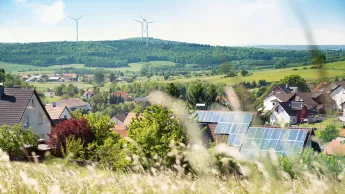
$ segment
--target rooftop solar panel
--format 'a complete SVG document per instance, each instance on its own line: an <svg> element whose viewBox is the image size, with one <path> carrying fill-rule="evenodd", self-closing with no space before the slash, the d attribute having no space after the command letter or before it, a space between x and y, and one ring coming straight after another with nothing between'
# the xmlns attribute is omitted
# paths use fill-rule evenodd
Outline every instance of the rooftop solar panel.
<svg viewBox="0 0 345 194"><path fill-rule="evenodd" d="M271 149L274 149L278 155L283 155L283 154L287 155L293 153L298 153L302 151L307 135L308 131L307 129L293 129L271 128L254 128L250 127L243 139L243 143L240 149L240 151L248 155L254 155L258 151L262 152L266 152Z"/></svg>

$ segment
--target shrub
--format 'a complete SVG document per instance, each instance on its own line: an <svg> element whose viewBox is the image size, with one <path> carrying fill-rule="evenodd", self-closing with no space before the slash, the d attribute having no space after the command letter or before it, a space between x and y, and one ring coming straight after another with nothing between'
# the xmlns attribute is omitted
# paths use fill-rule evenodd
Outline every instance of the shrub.
<svg viewBox="0 0 345 194"><path fill-rule="evenodd" d="M62 153L64 157L69 157L77 159L83 159L83 143L81 139L80 138L76 138L73 136L69 136L66 138L66 142L65 149L62 145L61 147Z"/></svg>
<svg viewBox="0 0 345 194"><path fill-rule="evenodd" d="M287 157L283 156L279 158L279 163L281 167L283 170L284 171L289 174L292 179L296 178L296 175L293 169L293 165L291 159Z"/></svg>
<svg viewBox="0 0 345 194"><path fill-rule="evenodd" d="M66 150L66 139L70 136L71 136L77 139L80 138L83 143L83 147L85 148L88 144L94 140L94 135L92 132L91 127L87 120L85 118L81 118L79 119L74 119L66 120L57 124L49 135L50 139L49 140L49 144L53 149L54 153L58 156L62 156L61 148L65 148L63 149Z"/></svg>
<svg viewBox="0 0 345 194"><path fill-rule="evenodd" d="M339 136L339 132L334 125L328 125L324 130L320 131L320 138L325 142L329 142L333 140L334 139Z"/></svg>
<svg viewBox="0 0 345 194"><path fill-rule="evenodd" d="M37 147L39 138L38 135L35 134L31 128L27 130L22 130L21 125L22 124L18 124L11 127L7 125L1 126L0 129L0 147L2 150L7 152L10 156L17 155L21 155L22 153L21 148L23 148L24 144L29 145L33 147Z"/></svg>
<svg viewBox="0 0 345 194"><path fill-rule="evenodd" d="M131 149L135 154L139 155L144 154L144 158L153 159L157 157L157 156L163 159L163 161L168 167L174 164L175 160L174 156L168 156L168 153L172 150L171 143L172 141L177 144L181 143L186 144L187 140L186 133L182 125L174 116L172 112L162 107L156 106L151 106L146 109L140 118L134 119L129 127L129 131L128 136L135 141L139 145L137 147L131 144Z"/></svg>

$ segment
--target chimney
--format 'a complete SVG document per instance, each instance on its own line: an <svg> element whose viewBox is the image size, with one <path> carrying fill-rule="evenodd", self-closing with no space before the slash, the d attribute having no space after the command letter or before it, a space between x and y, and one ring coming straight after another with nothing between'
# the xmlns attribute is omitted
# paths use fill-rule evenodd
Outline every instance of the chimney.
<svg viewBox="0 0 345 194"><path fill-rule="evenodd" d="M4 90L4 86L1 82L0 85L0 99L1 101L5 93Z"/></svg>
<svg viewBox="0 0 345 194"><path fill-rule="evenodd" d="M56 107L56 102L53 102L52 105L54 107Z"/></svg>

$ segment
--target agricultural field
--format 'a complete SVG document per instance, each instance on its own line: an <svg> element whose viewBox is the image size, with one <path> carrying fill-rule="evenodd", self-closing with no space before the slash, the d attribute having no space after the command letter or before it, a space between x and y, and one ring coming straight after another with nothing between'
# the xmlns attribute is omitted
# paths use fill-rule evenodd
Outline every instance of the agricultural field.
<svg viewBox="0 0 345 194"><path fill-rule="evenodd" d="M26 74L25 73L31 74L48 73L52 73L55 69L66 68L75 68L96 69L100 69L97 67L86 67L82 64L73 64L59 65L55 65L47 67L39 67L30 65L16 64L12 64L8 63L0 62L0 68L4 68L7 72ZM139 71L144 64L150 64L153 66L171 66L175 65L175 63L167 61L153 61L151 62L130 63L128 67L114 68L104 68L105 70L114 71L120 71L124 72L128 71L132 71L136 72Z"/></svg>
<svg viewBox="0 0 345 194"><path fill-rule="evenodd" d="M48 88L55 88L53 87L58 86L62 84L66 84L67 85L71 83L77 87L81 89L84 89L92 87L92 85L90 84L78 82L48 82L44 83L36 82L30 82L30 84L36 87L36 89L40 90L44 90L44 91Z"/></svg>
<svg viewBox="0 0 345 194"><path fill-rule="evenodd" d="M303 67L299 67L282 69L274 69L258 71L253 72L253 75L244 77L240 76L228 78L221 78L225 76L223 75L211 76L197 77L182 79L178 79L178 81L183 82L187 82L192 81L198 79L215 83L224 83L230 85L236 84L244 81L248 82L257 81L264 79L271 82L274 81L278 81L286 76L296 74L301 76L308 81L326 78L345 77L345 61L341 62L337 62L333 63L325 64L323 69L310 69L311 66L306 66L307 69L303 69Z"/></svg>

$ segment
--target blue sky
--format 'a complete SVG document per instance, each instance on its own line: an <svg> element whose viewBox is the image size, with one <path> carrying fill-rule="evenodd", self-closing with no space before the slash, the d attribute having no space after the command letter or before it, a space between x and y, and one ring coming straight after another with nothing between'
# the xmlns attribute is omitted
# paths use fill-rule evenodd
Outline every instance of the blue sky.
<svg viewBox="0 0 345 194"><path fill-rule="evenodd" d="M149 33L150 37L172 40L217 45L241 45L264 44L345 44L345 0L340 0L0 0L0 42L30 42L75 40L75 23L66 16L77 17L85 15L80 21L79 40L113 40L140 36L140 25L133 20L140 19L140 15L159 22L151 24ZM296 15L296 8L305 15L314 39L309 42L305 35L306 28L302 27L300 20Z"/></svg>

